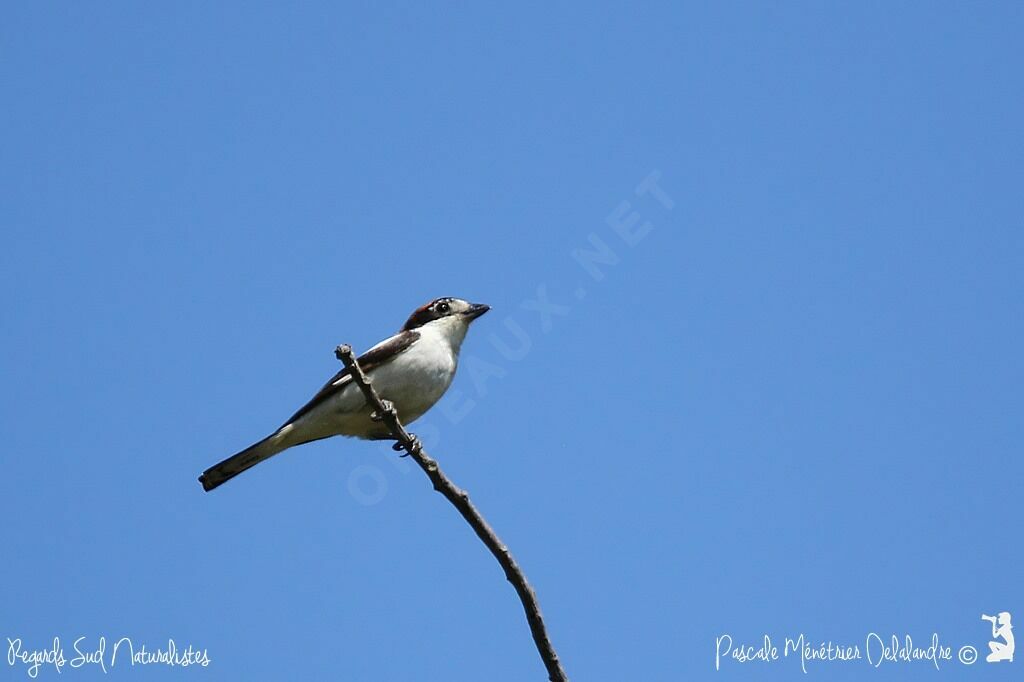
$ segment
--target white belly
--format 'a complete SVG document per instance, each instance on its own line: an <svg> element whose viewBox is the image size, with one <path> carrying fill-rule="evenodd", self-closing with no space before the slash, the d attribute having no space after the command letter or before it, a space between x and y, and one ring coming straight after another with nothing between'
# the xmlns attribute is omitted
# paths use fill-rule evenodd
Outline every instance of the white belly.
<svg viewBox="0 0 1024 682"><path fill-rule="evenodd" d="M367 373L379 396L394 403L403 426L409 424L419 418L439 400L451 384L458 361L446 344L429 342L428 338L421 338L397 358ZM312 410L296 424L287 438L294 442L339 435L367 438L382 438L390 435L389 429L384 425L369 418L371 411L360 389L353 383L349 383L343 390Z"/></svg>

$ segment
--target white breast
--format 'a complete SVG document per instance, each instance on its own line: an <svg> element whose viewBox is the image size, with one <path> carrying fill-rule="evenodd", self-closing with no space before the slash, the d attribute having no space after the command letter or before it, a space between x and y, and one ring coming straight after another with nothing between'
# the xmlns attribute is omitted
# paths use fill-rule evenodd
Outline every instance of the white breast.
<svg viewBox="0 0 1024 682"><path fill-rule="evenodd" d="M441 398L450 385L457 367L457 356L445 338L437 330L426 325L419 330L422 336L394 360L369 373L374 385L380 396L393 402L403 423L409 423L420 417Z"/></svg>
<svg viewBox="0 0 1024 682"><path fill-rule="evenodd" d="M393 403L403 424L409 424L419 418L441 398L450 385L456 371L458 351L466 329L446 322L447 317L417 328L420 337L406 350L393 359L367 373L380 397ZM295 443L337 435L371 438L387 437L390 432L386 426L369 418L371 412L360 389L350 381L345 388L316 407L281 435Z"/></svg>

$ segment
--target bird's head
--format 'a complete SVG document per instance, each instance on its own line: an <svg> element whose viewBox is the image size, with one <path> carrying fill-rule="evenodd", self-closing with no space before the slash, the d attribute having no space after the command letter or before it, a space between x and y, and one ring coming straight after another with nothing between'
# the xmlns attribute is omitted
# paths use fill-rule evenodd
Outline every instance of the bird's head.
<svg viewBox="0 0 1024 682"><path fill-rule="evenodd" d="M450 297L438 298L415 310L404 325L403 330L433 329L450 338L457 345L461 343L471 322L488 311L491 307L485 304L471 303L462 299Z"/></svg>

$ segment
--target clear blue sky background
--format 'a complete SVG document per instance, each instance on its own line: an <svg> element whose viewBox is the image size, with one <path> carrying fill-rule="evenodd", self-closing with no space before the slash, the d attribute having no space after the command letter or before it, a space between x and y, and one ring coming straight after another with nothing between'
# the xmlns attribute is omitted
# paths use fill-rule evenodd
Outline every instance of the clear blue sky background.
<svg viewBox="0 0 1024 682"><path fill-rule="evenodd" d="M869 632L985 648L990 631L979 615L1008 609L1024 624L1021 545L1022 337L1022 8L1018 3L820 3L656 5L516 4L516 8L358 4L6 4L0 26L2 405L0 634L36 648L82 636L207 648L209 668L64 669L61 679L543 680L518 600L489 554L416 468L374 444L335 439L292 450L208 495L194 479L201 470L271 431L337 370L336 343L365 348L397 329L414 306L452 294L493 305L466 339L463 368L446 400L414 427L512 548L538 591L555 643L573 680L800 680L1013 679L1024 660L1007 665L819 663L805 677L794 660L714 668L716 636L758 644L764 634L861 645ZM615 254L596 281L572 254L597 239ZM655 170L670 202L635 188ZM629 246L607 221L637 214ZM540 289L560 310L547 317L530 308ZM24 669L0 659L0 679L26 679Z"/></svg>

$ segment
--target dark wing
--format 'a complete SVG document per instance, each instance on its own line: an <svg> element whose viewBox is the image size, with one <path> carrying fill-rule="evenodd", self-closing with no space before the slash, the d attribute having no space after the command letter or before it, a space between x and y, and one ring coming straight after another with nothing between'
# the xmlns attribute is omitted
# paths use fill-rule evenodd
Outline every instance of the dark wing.
<svg viewBox="0 0 1024 682"><path fill-rule="evenodd" d="M405 351L421 336L418 332L405 330L400 332L386 341L372 348L356 359L362 370L367 373ZM284 425L293 423L327 399L343 390L351 380L349 369L345 367L331 378L316 394L313 398L288 419Z"/></svg>

